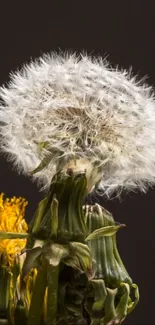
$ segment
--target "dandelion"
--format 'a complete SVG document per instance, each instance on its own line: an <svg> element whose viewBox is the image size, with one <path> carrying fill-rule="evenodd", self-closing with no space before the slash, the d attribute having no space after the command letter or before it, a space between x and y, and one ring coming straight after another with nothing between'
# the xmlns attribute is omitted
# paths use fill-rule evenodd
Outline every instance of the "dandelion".
<svg viewBox="0 0 155 325"><path fill-rule="evenodd" d="M33 179L38 180L43 189L48 188L55 173L62 169L67 165L82 159L82 168L88 170L93 179L90 183L90 187L98 183L100 190L110 196L114 190L118 193L123 188L129 190L139 188L144 192L150 184L155 184L155 103L153 90L143 83L138 81L126 71L111 68L106 61L100 58L94 59L86 55L79 56L50 54L45 55L34 62L24 66L22 70L12 74L8 87L2 87L0 91L1 100L0 111L1 128L0 126L2 152L6 152L9 160L13 161L19 172L27 174L34 170Z"/></svg>
<svg viewBox="0 0 155 325"><path fill-rule="evenodd" d="M29 325L52 324L120 324L135 307L139 299L138 287L133 282L126 270L118 252L116 242L116 232L125 225L116 224L111 214L97 204L83 206L85 195L95 187L101 190L103 194L111 196L114 191L119 194L122 189L131 190L139 188L144 192L150 184L155 184L155 100L152 88L139 82L126 71L111 68L105 60L84 56L50 54L42 57L13 74L7 87L3 86L0 90L0 132L1 136L0 145L1 149L14 164L18 171L30 176L37 181L42 190L48 190L44 199L40 202L28 228L23 218L25 203L14 199L7 201L8 210L3 214L3 195L1 199L2 218L0 224L0 238L3 242L0 246L0 255L6 253L7 263L12 265L16 255L25 247L22 266L14 277L14 272L10 281L9 273L5 274L7 278L4 294L0 292L2 297L6 296L4 308L6 319L9 314L13 324L23 323ZM8 286L10 288L11 310L8 296ZM4 315L0 315L0 319L4 320ZM6 240L11 239L11 246ZM136 296L132 300L133 292Z"/></svg>
<svg viewBox="0 0 155 325"><path fill-rule="evenodd" d="M4 195L2 192L0 195L0 232L25 233L28 231L28 226L24 218L25 210L25 208L28 202L23 198L19 197L19 198L14 197L10 199L8 198L7 197L4 201ZM16 238L18 239L0 239L0 255L3 260L3 266L10 267L14 265L15 260L17 256L26 245L26 239L20 239Z"/></svg>
<svg viewBox="0 0 155 325"><path fill-rule="evenodd" d="M22 234L23 235L27 234L28 230L28 226L24 218L25 212L25 208L28 202L22 197L16 198L17 197L8 198L4 199L4 193L1 193L0 196L0 322L5 323L9 314L10 320L10 324L14 324L14 313L16 308L17 302L16 288L17 286L18 280L23 263L23 258L24 257L20 258L21 251L25 248L27 242L27 238L22 238Z"/></svg>

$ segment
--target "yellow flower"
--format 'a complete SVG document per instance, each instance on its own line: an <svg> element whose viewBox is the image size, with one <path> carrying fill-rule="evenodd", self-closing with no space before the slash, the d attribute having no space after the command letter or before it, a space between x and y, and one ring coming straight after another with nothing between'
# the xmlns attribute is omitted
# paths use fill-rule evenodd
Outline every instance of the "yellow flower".
<svg viewBox="0 0 155 325"><path fill-rule="evenodd" d="M11 198L12 199L6 198L4 201L4 193L0 193L0 231L19 233L24 233L28 231L28 226L24 218L25 210L25 208L28 203L25 199L21 197L17 198L15 196ZM0 258L1 256L3 266L13 266L16 257L26 245L26 239L1 239L0 242Z"/></svg>

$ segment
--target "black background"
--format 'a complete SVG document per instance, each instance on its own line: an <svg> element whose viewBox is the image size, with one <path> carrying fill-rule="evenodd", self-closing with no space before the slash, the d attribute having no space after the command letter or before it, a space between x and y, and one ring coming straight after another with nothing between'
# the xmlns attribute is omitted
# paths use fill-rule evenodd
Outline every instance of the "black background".
<svg viewBox="0 0 155 325"><path fill-rule="evenodd" d="M155 85L155 2L147 0L132 1L92 1L92 5L89 1L54 1L42 1L40 5L37 1L23 2L10 1L0 5L0 84L6 83L9 79L9 73L20 67L31 59L39 56L43 53L53 50L71 50L79 52L83 50L92 55L108 56L110 62L126 69L133 67L133 72L141 77L147 75L149 84ZM125 320L124 324L137 325L148 325L155 324L155 286L154 282L155 272L155 242L154 238L155 230L155 189L150 189L146 195L136 194L124 195L120 203L118 199L110 200L102 200L101 204L112 212L116 220L126 223L127 227L118 233L118 243L120 252L127 268L134 281L139 285L141 297L138 305L132 314ZM0 192L5 192L7 196L24 196L29 202L26 213L27 219L31 218L43 193L39 193L36 185L31 183L30 179L16 174L11 165L7 163L4 156L0 156Z"/></svg>

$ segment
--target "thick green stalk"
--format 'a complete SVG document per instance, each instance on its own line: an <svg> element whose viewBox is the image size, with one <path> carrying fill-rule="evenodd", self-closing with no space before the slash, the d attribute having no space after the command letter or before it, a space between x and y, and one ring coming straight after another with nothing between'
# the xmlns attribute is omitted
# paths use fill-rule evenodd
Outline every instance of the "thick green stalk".
<svg viewBox="0 0 155 325"><path fill-rule="evenodd" d="M46 267L39 266L38 272L37 276L33 290L32 296L28 317L27 325L40 325L42 316L44 299L47 282L47 271Z"/></svg>
<svg viewBox="0 0 155 325"><path fill-rule="evenodd" d="M58 298L58 290L59 282L58 284L59 274L59 265L55 266L51 265L48 265L47 274L47 285L48 289L47 302L47 314L46 325L56 325L57 314Z"/></svg>

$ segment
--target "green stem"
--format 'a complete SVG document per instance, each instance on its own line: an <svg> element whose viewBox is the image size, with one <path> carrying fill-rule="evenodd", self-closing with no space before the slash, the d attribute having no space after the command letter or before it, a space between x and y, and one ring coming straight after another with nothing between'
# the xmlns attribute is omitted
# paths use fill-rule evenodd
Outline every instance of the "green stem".
<svg viewBox="0 0 155 325"><path fill-rule="evenodd" d="M46 325L55 325L56 323L57 313L58 295L58 287L59 269L59 265L55 266L50 265L48 266L47 279L48 290L47 307L47 316Z"/></svg>
<svg viewBox="0 0 155 325"><path fill-rule="evenodd" d="M42 313L43 309L43 305L45 293L47 282L47 269L45 268L40 267L38 270L38 272L36 280L33 291L32 298L31 302L28 316L28 320L27 325L40 325L41 321Z"/></svg>
<svg viewBox="0 0 155 325"><path fill-rule="evenodd" d="M0 231L0 240L3 239L24 239L29 237L29 234L27 233L14 233L10 232Z"/></svg>

